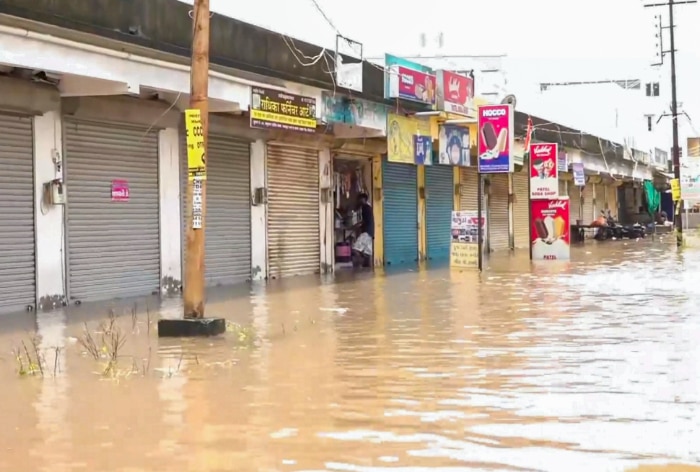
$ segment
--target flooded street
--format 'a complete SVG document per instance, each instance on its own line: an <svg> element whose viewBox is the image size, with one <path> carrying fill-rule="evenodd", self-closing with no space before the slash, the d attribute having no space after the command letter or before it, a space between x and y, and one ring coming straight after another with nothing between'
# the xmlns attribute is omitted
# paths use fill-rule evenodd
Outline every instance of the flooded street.
<svg viewBox="0 0 700 472"><path fill-rule="evenodd" d="M123 337L115 365L107 368L111 347L103 347L97 325L108 324L107 307L76 307L67 312L9 317L0 333L0 419L0 470L15 471L393 471L525 471L699 470L682 466L700 463L700 249L678 254L672 244L645 242L592 244L574 250L569 265L548 264L531 268L526 254L489 260L490 269L481 275L441 268L385 275L340 275L335 282L292 280L257 288L212 294L207 314L229 318L232 330L222 339L177 341L158 339L154 328L159 313L155 302L139 301L134 315L130 303L115 304L116 322ZM98 346L97 361L85 348L84 322ZM179 300L167 300L160 309L166 315L179 312ZM667 468L638 468L656 464L676 464Z"/></svg>

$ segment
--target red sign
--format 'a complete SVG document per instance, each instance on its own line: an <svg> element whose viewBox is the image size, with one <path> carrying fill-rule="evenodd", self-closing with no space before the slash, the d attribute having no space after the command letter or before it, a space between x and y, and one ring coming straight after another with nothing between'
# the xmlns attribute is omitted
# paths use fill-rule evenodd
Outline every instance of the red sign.
<svg viewBox="0 0 700 472"><path fill-rule="evenodd" d="M475 116L475 112L473 104L474 94L474 82L472 78L452 72L442 70L437 72L437 105L438 109L443 111L471 116Z"/></svg>
<svg viewBox="0 0 700 472"><path fill-rule="evenodd" d="M558 144L554 143L534 143L530 145L529 153L530 167L530 199L552 199L559 197L558 168Z"/></svg>
<svg viewBox="0 0 700 472"><path fill-rule="evenodd" d="M399 98L423 103L432 105L435 104L436 86L436 78L434 75L401 66L394 66L392 72L396 74L392 81L392 96Z"/></svg>
<svg viewBox="0 0 700 472"><path fill-rule="evenodd" d="M129 197L130 195L128 182L125 180L113 180L111 188L111 200L114 202L125 202L129 201Z"/></svg>
<svg viewBox="0 0 700 472"><path fill-rule="evenodd" d="M570 260L570 203L568 197L546 200L530 200L532 260Z"/></svg>

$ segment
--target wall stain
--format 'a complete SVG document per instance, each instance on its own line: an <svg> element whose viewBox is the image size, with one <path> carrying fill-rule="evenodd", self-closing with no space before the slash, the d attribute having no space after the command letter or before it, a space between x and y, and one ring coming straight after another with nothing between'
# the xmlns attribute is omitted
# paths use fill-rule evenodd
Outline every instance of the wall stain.
<svg viewBox="0 0 700 472"><path fill-rule="evenodd" d="M170 276L165 276L161 281L161 292L165 294L171 295L181 293L182 289L182 281L175 279Z"/></svg>

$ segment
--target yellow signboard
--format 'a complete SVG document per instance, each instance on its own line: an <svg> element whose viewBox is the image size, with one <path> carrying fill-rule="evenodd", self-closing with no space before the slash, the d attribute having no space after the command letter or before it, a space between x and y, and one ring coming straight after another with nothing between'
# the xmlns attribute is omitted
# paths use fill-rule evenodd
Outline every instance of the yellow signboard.
<svg viewBox="0 0 700 472"><path fill-rule="evenodd" d="M471 268L475 269L478 268L478 243L456 242L452 242L450 248L450 266L453 268Z"/></svg>
<svg viewBox="0 0 700 472"><path fill-rule="evenodd" d="M201 112L199 109L187 109L185 112L186 138L188 165L188 177L190 181L195 179L206 180L206 159L204 145L204 139Z"/></svg>
<svg viewBox="0 0 700 472"><path fill-rule="evenodd" d="M421 120L414 118L389 113L387 119L387 142L388 146L387 153L387 160L393 162L411 164L415 164L414 137L417 135L431 137L430 122L427 120Z"/></svg>
<svg viewBox="0 0 700 472"><path fill-rule="evenodd" d="M680 180L678 179L673 179L672 178L671 183L672 201L679 201L681 198L681 191Z"/></svg>

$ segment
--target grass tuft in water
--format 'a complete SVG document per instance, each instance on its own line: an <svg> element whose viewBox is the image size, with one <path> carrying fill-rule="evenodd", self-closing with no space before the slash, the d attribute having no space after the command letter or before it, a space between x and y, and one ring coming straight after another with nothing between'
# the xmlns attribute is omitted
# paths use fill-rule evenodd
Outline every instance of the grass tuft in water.
<svg viewBox="0 0 700 472"><path fill-rule="evenodd" d="M258 338L254 326L243 326L239 324L227 321L227 331L233 334L236 342L236 346L240 348L254 348Z"/></svg>

